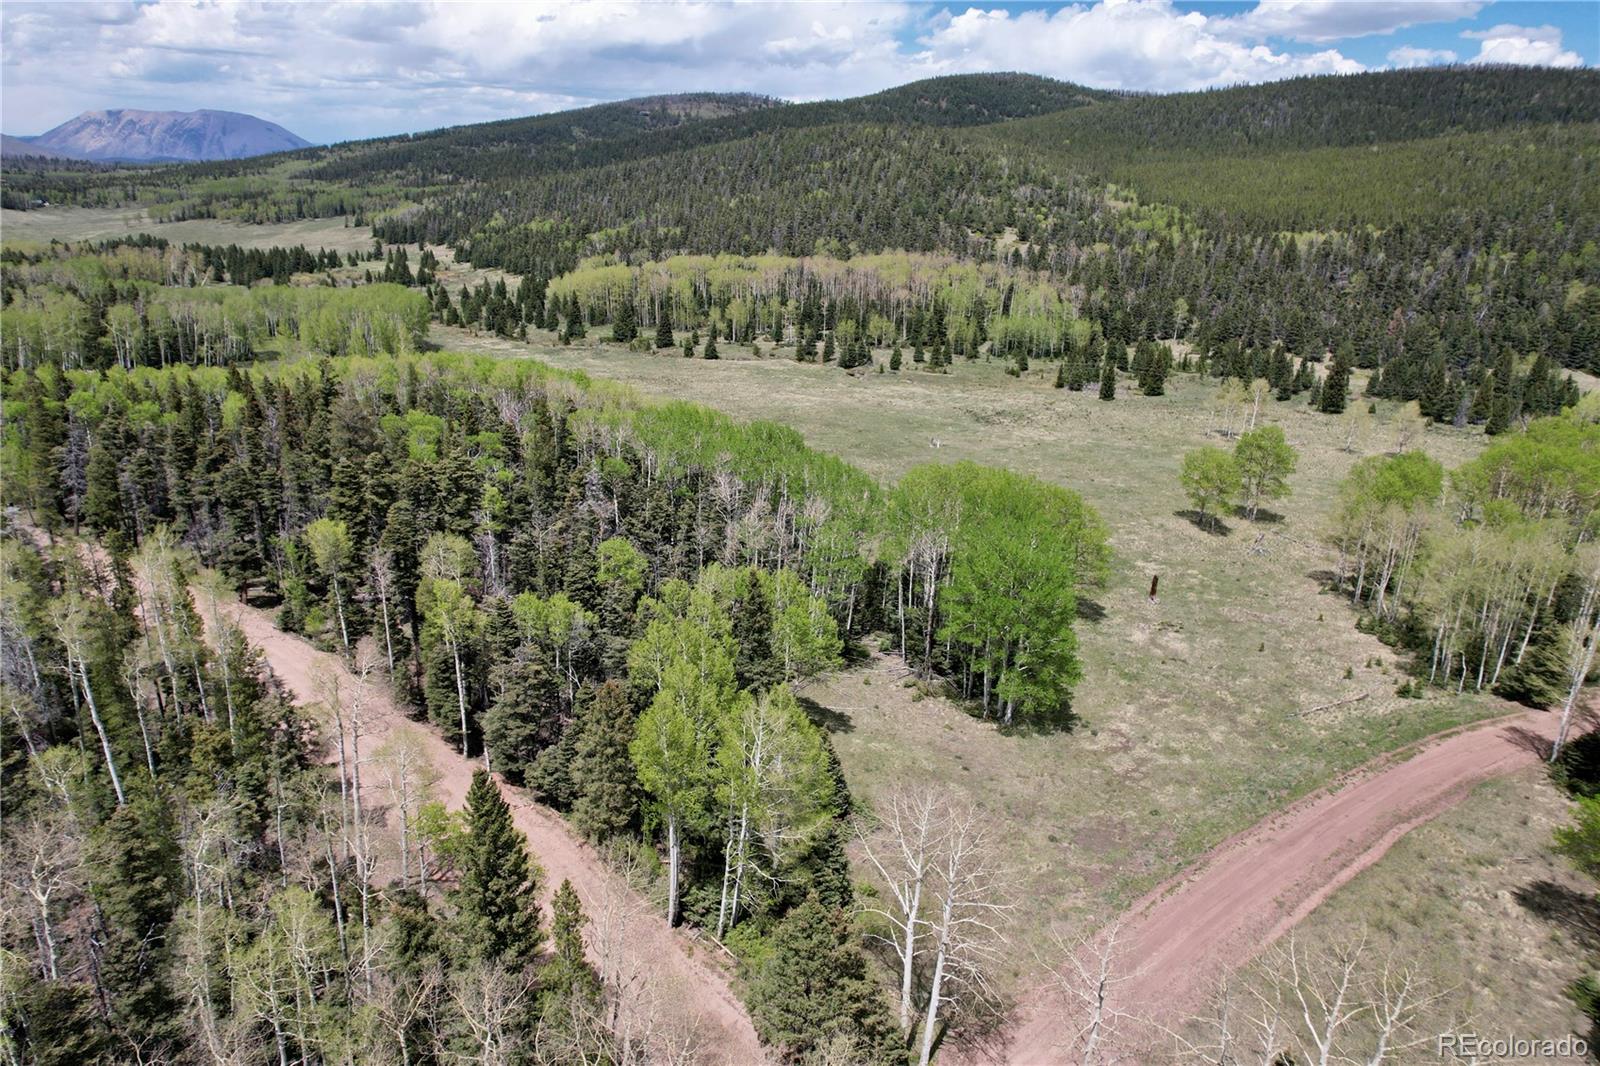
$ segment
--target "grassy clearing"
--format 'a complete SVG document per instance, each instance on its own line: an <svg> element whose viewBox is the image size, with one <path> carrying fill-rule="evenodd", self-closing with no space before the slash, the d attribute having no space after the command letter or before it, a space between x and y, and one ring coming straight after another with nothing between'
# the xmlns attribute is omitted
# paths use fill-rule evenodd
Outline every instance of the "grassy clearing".
<svg viewBox="0 0 1600 1066"><path fill-rule="evenodd" d="M1448 1028L1456 1018L1480 1034L1558 1037L1569 1032L1588 1038L1587 1023L1563 991L1582 971L1582 960L1600 949L1600 910L1591 884L1549 848L1553 829L1568 820L1569 804L1537 768L1484 784L1459 806L1406 836L1380 861L1336 893L1301 926L1300 936L1329 940L1368 933L1370 939L1409 964L1425 966L1433 988L1446 993L1431 1015L1433 1027Z"/></svg>
<svg viewBox="0 0 1600 1066"><path fill-rule="evenodd" d="M1333 562L1317 539L1338 482L1358 456L1390 447L1383 407L1360 452L1346 453L1337 422L1294 405L1268 403L1262 419L1282 425L1302 456L1279 521L1254 525L1232 518L1226 537L1200 531L1188 518L1176 477L1182 452L1218 436L1209 384L1175 374L1167 397L1121 396L1113 403L1051 388L1043 370L1015 381L997 365L960 363L948 377L917 372L859 376L779 358L751 359L741 346L713 363L592 345L524 345L437 328L434 340L447 347L538 357L632 384L648 393L696 400L745 418L770 418L800 429L812 446L833 452L888 480L921 462L969 459L1025 471L1080 491L1109 520L1116 555L1111 578L1079 628L1085 675L1075 706L1082 726L1071 734L1006 736L940 697L920 697L888 659L824 680L807 693L826 711L853 789L869 802L897 783L935 779L972 794L1005 820L1024 900L1014 971L1028 973L1052 923L1078 927L1099 922L1216 843L1363 760L1445 726L1499 711L1494 701L1437 694L1418 702L1393 696L1399 680L1392 651L1354 629L1352 612L1318 578ZM1482 435L1434 428L1426 434L1425 447L1453 467L1477 452ZM1365 692L1366 700L1313 715L1303 711ZM1152 575L1162 578L1158 602L1146 597Z"/></svg>
<svg viewBox="0 0 1600 1066"><path fill-rule="evenodd" d="M369 227L347 227L341 218L310 219L284 223L255 225L225 220L198 219L176 222L154 222L143 208L82 208L62 207L28 211L0 210L0 237L7 241L77 241L100 240L147 232L177 244L194 243L221 245L235 244L247 248L304 245L310 249L327 248L341 252L369 250L372 242Z"/></svg>

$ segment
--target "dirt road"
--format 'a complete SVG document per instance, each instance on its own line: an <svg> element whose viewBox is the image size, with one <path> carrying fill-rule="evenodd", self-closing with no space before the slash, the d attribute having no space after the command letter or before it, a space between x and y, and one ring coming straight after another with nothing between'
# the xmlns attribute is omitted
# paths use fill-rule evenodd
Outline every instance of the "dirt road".
<svg viewBox="0 0 1600 1066"><path fill-rule="evenodd" d="M400 731L413 731L422 742L432 767L440 775L434 791L452 809L461 807L478 761L466 758L427 727L409 719L394 704L381 685L363 685L337 656L316 650L299 637L279 631L264 612L231 601L221 605L300 703L321 702L324 677L337 676L346 706L359 690L363 703L363 761L388 737ZM722 969L699 956L716 948L692 943L686 935L673 931L658 914L629 922L630 954L639 960L644 972L636 976L651 996L683 1004L698 1020L703 1061L743 1066L767 1061L752 1025ZM528 800L501 783L516 820L545 875L542 887L546 903L563 878L571 881L591 918L621 895L636 895L606 868L593 849L573 835L557 814Z"/></svg>
<svg viewBox="0 0 1600 1066"><path fill-rule="evenodd" d="M1120 991L1120 1008L1142 1018L1171 1021L1201 1006L1213 975L1244 964L1362 870L1373 864L1406 833L1457 803L1478 783L1535 763L1547 751L1557 723L1555 713L1527 712L1450 734L1352 771L1331 785L1222 844L1183 875L1155 889L1126 913L1121 923L1121 940L1127 947L1116 967L1127 979ZM1061 1061L1064 1045L1081 1022L1059 989L1045 987L1024 998L1019 1007L1015 1034L999 1056L1005 1062L1042 1066Z"/></svg>

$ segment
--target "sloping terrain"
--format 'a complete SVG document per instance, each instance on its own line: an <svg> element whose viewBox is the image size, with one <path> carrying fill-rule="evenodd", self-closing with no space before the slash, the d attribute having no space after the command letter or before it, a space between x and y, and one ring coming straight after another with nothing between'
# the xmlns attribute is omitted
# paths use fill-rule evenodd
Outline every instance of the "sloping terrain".
<svg viewBox="0 0 1600 1066"><path fill-rule="evenodd" d="M1219 846L1178 879L1157 887L1123 917L1118 938L1127 950L1115 963L1120 977L1116 1008L1142 1020L1173 1026L1200 1008L1219 976L1237 968L1295 926L1342 885L1373 864L1407 833L1463 800L1477 784L1539 763L1555 734L1557 715L1545 712L1524 712L1451 733L1368 765ZM1059 989L1044 986L1020 1004L1016 1034L1005 1052L1006 1062L1047 1063L1073 1035L1080 1020Z"/></svg>
<svg viewBox="0 0 1600 1066"><path fill-rule="evenodd" d="M32 142L44 149L77 158L130 161L198 161L245 158L306 147L311 143L279 125L247 114L215 110L186 112L116 109L85 112L41 135Z"/></svg>
<svg viewBox="0 0 1600 1066"><path fill-rule="evenodd" d="M541 896L545 906L563 879L571 882L589 915L610 915L621 907L627 911L625 960L590 951L597 969L608 978L648 987L657 1010L680 1011L698 1027L704 1062L743 1066L766 1061L749 1018L721 968L705 959L687 937L670 929L660 914L633 893L618 875L607 869L593 848L578 839L556 813L514 792L502 782L517 828L523 831L534 859L542 869ZM222 607L300 704L313 705L325 699L322 679L337 678L340 691L361 702L363 749L370 754L390 736L406 731L420 740L437 778L435 794L453 810L462 807L477 764L446 743L430 729L405 716L379 686L358 679L337 656L314 649L303 639L276 629L266 612L230 601ZM617 974L617 965L628 965L633 974ZM370 775L364 789L380 791Z"/></svg>

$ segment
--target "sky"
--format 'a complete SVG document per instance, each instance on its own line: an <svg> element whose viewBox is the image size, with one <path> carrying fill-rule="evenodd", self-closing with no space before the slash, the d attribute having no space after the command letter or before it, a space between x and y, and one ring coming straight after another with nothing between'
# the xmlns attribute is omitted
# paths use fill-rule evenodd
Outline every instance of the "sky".
<svg viewBox="0 0 1600 1066"><path fill-rule="evenodd" d="M1105 0L1068 4L809 2L802 3L610 2L225 3L189 0L6 2L0 8L0 131L25 135L43 132L85 110L125 107L163 110L226 109L259 115L319 143L539 113L650 94L695 91L755 92L792 100L839 99L943 74L1020 70L1102 88L1170 92L1296 76L1447 63L1517 63L1576 68L1600 62L1600 0L1243 0L1209 3L1180 0Z"/></svg>

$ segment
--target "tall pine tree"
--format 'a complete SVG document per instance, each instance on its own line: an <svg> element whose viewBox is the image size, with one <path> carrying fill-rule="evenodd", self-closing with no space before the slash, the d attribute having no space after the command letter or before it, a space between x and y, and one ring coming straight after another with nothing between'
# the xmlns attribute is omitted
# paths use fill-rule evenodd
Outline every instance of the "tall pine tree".
<svg viewBox="0 0 1600 1066"><path fill-rule="evenodd" d="M516 968L536 958L542 937L537 906L537 885L524 838L512 822L510 809L493 780L481 769L475 773L466 798L468 830L460 858L460 880L455 893L462 939L467 949L478 958Z"/></svg>
<svg viewBox="0 0 1600 1066"><path fill-rule="evenodd" d="M1099 393L1099 399L1106 401L1114 400L1116 392L1116 365L1112 358L1108 355L1103 362L1100 380Z"/></svg>

